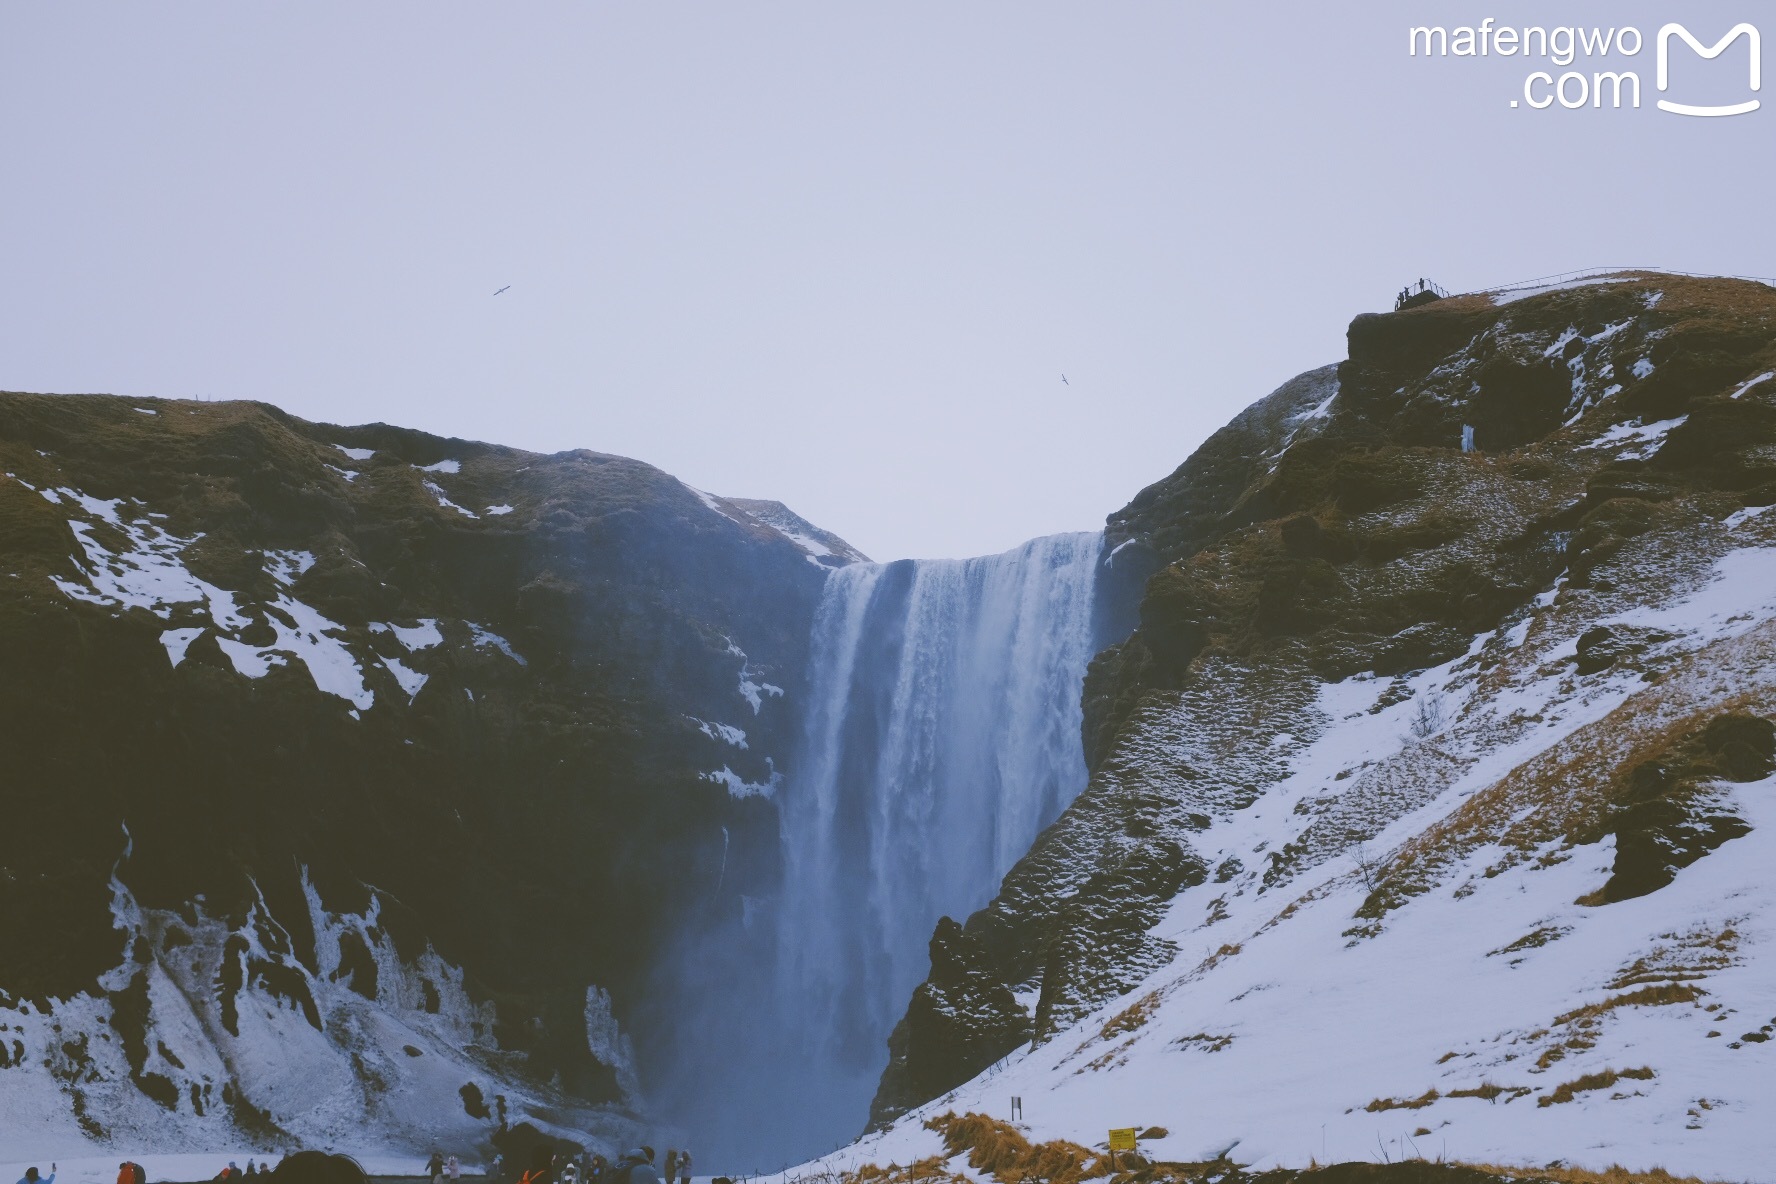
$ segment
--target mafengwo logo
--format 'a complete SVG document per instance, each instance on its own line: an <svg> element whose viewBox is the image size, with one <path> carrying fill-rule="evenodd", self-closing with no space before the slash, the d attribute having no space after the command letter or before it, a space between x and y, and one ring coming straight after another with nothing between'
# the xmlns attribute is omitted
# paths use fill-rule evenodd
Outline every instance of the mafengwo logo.
<svg viewBox="0 0 1776 1184"><path fill-rule="evenodd" d="M1409 55L1430 58L1519 58L1551 66L1526 73L1519 93L1509 98L1509 107L1539 111L1642 107L1642 54L1649 42L1637 28L1498 26L1491 16L1474 26L1419 26L1409 29ZM1761 34L1749 21L1736 24L1712 41L1675 22L1664 25L1651 40L1655 59L1656 109L1685 117L1723 117L1749 114L1760 109L1761 71ZM1749 57L1748 67L1740 65L1739 45Z"/></svg>

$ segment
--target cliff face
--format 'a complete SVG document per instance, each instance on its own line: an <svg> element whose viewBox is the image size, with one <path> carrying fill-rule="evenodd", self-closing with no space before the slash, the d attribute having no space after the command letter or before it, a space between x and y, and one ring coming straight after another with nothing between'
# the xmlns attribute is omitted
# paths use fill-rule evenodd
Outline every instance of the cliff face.
<svg viewBox="0 0 1776 1184"><path fill-rule="evenodd" d="M1695 908L1671 887L1689 866L1753 832L1757 792L1733 788L1770 775L1776 705L1761 656L1776 618L1766 576L1776 479L1776 293L1757 284L1637 275L1507 301L1470 296L1352 322L1346 361L1302 376L1260 402L1109 521L1109 544L1153 556L1135 633L1094 660L1084 693L1091 785L1010 874L992 905L934 938L933 970L896 1034L874 1113L880 1127L946 1091L981 1093L963 1082L1022 1046L992 1090L1066 1095L1069 1116L1037 1121L1046 1138L1139 1120L1212 1138L1211 1121L1357 1124L1371 1099L1520 1077L1523 1096L1624 1053L1600 1015L1571 1031L1599 984L1552 956L1529 1014L1498 1021L1516 1047L1503 1057L1451 1015L1431 1039L1449 1058L1391 1046L1386 1026L1357 1034L1375 1045L1323 1050L1313 986L1363 964L1376 999L1415 974L1391 933L1418 931L1448 964L1496 969L1492 921L1519 913L1489 881L1503 876L1552 920L1513 949L1524 954L1589 924L1619 937L1595 972L1672 989L1652 1001L1705 1007L1659 944L1675 918L1740 950L1743 907ZM1275 990L1266 1035L1237 1058L1212 1024L1244 989ZM1665 1048L1675 1076L1657 1111L1680 1126L1706 1073ZM1559 1114L1573 1125L1513 1128L1595 1138L1598 1094ZM1309 1086L1267 1101L1264 1066L1296 1065ZM881 1144L896 1158L925 1152L910 1118ZM1140 1103L1164 1089L1172 1103L1109 1114L1079 1091ZM1333 959L1318 930L1329 924L1355 952ZM1709 1009L1760 1006L1721 987ZM1663 901L1625 914L1622 900Z"/></svg>
<svg viewBox="0 0 1776 1184"><path fill-rule="evenodd" d="M659 938L702 909L734 908L770 874L776 845L772 794L823 568L853 557L842 541L761 518L634 461L582 451L545 456L392 428L316 426L256 404L0 394L0 765L0 1109L46 1141L124 1142L144 1150L321 1139L405 1147L484 1138L500 1117L619 1138L637 1083L617 1016L628 1014Z"/></svg>

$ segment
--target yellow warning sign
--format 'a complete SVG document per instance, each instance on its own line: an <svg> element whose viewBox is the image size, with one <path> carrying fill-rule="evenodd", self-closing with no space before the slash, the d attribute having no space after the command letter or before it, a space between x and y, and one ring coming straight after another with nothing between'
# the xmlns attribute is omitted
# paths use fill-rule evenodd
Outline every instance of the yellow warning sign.
<svg viewBox="0 0 1776 1184"><path fill-rule="evenodd" d="M1109 1130L1108 1150L1113 1151L1132 1151L1136 1149L1136 1128L1118 1128Z"/></svg>

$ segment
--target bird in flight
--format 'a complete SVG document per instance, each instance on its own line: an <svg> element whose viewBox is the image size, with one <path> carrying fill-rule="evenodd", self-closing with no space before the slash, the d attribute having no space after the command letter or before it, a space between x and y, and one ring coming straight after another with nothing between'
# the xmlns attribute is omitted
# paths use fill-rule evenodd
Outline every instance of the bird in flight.
<svg viewBox="0 0 1776 1184"><path fill-rule="evenodd" d="M1061 381L1066 385L1071 385L1064 373L1061 373Z"/></svg>
<svg viewBox="0 0 1776 1184"><path fill-rule="evenodd" d="M496 296L509 289L511 285L506 285L492 294Z"/></svg>

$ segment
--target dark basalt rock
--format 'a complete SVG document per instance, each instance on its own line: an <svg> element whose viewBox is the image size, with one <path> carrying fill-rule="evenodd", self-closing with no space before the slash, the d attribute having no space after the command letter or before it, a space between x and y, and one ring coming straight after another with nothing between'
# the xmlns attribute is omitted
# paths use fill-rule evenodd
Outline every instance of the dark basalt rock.
<svg viewBox="0 0 1776 1184"><path fill-rule="evenodd" d="M1151 549L1153 564L1132 634L1094 657L1083 688L1084 740L1092 784L1005 879L999 897L965 923L964 978L1041 991L1033 1034L1040 1040L1166 960L1143 934L1180 885L1206 877L1187 819L1242 808L1259 792L1250 771L1175 768L1162 757L1167 721L1188 708L1210 710L1225 681L1241 694L1240 718L1251 721L1243 750L1262 750L1285 718L1310 714L1285 688L1362 673L1396 676L1458 658L1483 634L1501 627L1565 572L1570 588L1606 594L1623 550L1647 531L1724 516L1723 502L1761 505L1776 499L1776 406L1760 387L1734 400L1736 386L1776 365L1776 293L1753 282L1650 276L1494 304L1489 297L1457 297L1351 322L1345 361L1301 376L1241 413L1178 468L1107 519L1109 545L1132 539ZM1765 767L1756 724L1721 724L1736 740L1696 741L1694 759L1626 789L1614 822L1620 862L1608 898L1647 891L1744 827L1705 787L1706 779ZM917 1082L953 1084L950 1073L928 1072L946 1053L934 1044L900 1035L876 1105L877 1119L930 1098ZM1665 639L1648 631L1618 627L1582 638L1574 657L1585 674L1630 667ZM1599 436L1687 415L1661 442L1600 447ZM1281 888L1301 869L1305 851L1272 852L1266 884ZM1472 427L1477 453L1462 453L1463 427Z"/></svg>
<svg viewBox="0 0 1776 1184"><path fill-rule="evenodd" d="M380 425L343 428L308 423L264 405L0 395L0 707L6 784L0 798L0 1001L60 999L91 991L112 967L170 958L204 924L232 931L213 991L222 1031L237 1032L242 992L262 992L317 1029L323 1026L304 976L319 974L308 892L331 914L378 914L375 928L344 933L335 979L369 1001L386 992L368 943L385 940L410 967L429 949L462 970L470 997L495 1005L498 1037L517 1071L595 1103L619 1097L612 1069L586 1050L586 987L609 988L621 1015L645 982L655 944L697 915L765 889L777 846L769 803L736 800L702 774L725 766L761 783L783 759L821 574L786 537L738 509L712 510L677 480L640 462L583 451L544 456ZM189 541L178 557L194 575L233 593L251 619L232 639L268 645L284 592L341 625L376 701L356 718L293 660L253 680L236 672L206 614L192 606L161 615L71 599L50 578L80 582L70 508L42 492L63 487L123 502L120 511ZM160 1106L233 1110L246 1131L276 1125L239 1091L198 1089L146 1071L150 1021L140 974L111 999L138 1089ZM113 928L112 871L143 909L182 917L155 942ZM443 643L412 654L368 625L437 619ZM306 550L316 561L283 589L267 571L269 550ZM374 656L397 657L429 678L411 702ZM746 751L703 735L692 718L740 723L749 733ZM160 631L184 623L206 627L174 666ZM738 692L743 662L756 680L784 688L753 709ZM467 621L500 635L526 664L472 638ZM117 528L95 520L92 537L114 552L127 543ZM440 1009L438 985L420 981L422 1011ZM427 480L479 517L441 507ZM724 827L735 853L717 884ZM336 446L377 449L369 460L349 460ZM457 473L418 472L446 458L460 462Z"/></svg>
<svg viewBox="0 0 1776 1184"><path fill-rule="evenodd" d="M889 1039L890 1061L872 1110L872 1122L887 1123L910 1107L962 1084L1030 1039L1031 1017L1003 983L971 969L967 946L973 940L953 918L941 918L930 941L931 973L917 991Z"/></svg>
<svg viewBox="0 0 1776 1184"><path fill-rule="evenodd" d="M1605 904L1647 895L1671 883L1679 871L1724 844L1751 831L1748 823L1731 812L1714 786L1717 781L1744 782L1759 780L1776 772L1776 723L1762 717L1730 714L1716 717L1701 730L1676 741L1662 757L1640 763L1628 771L1614 792L1612 813L1602 833L1615 835L1616 851L1611 878L1587 903Z"/></svg>

